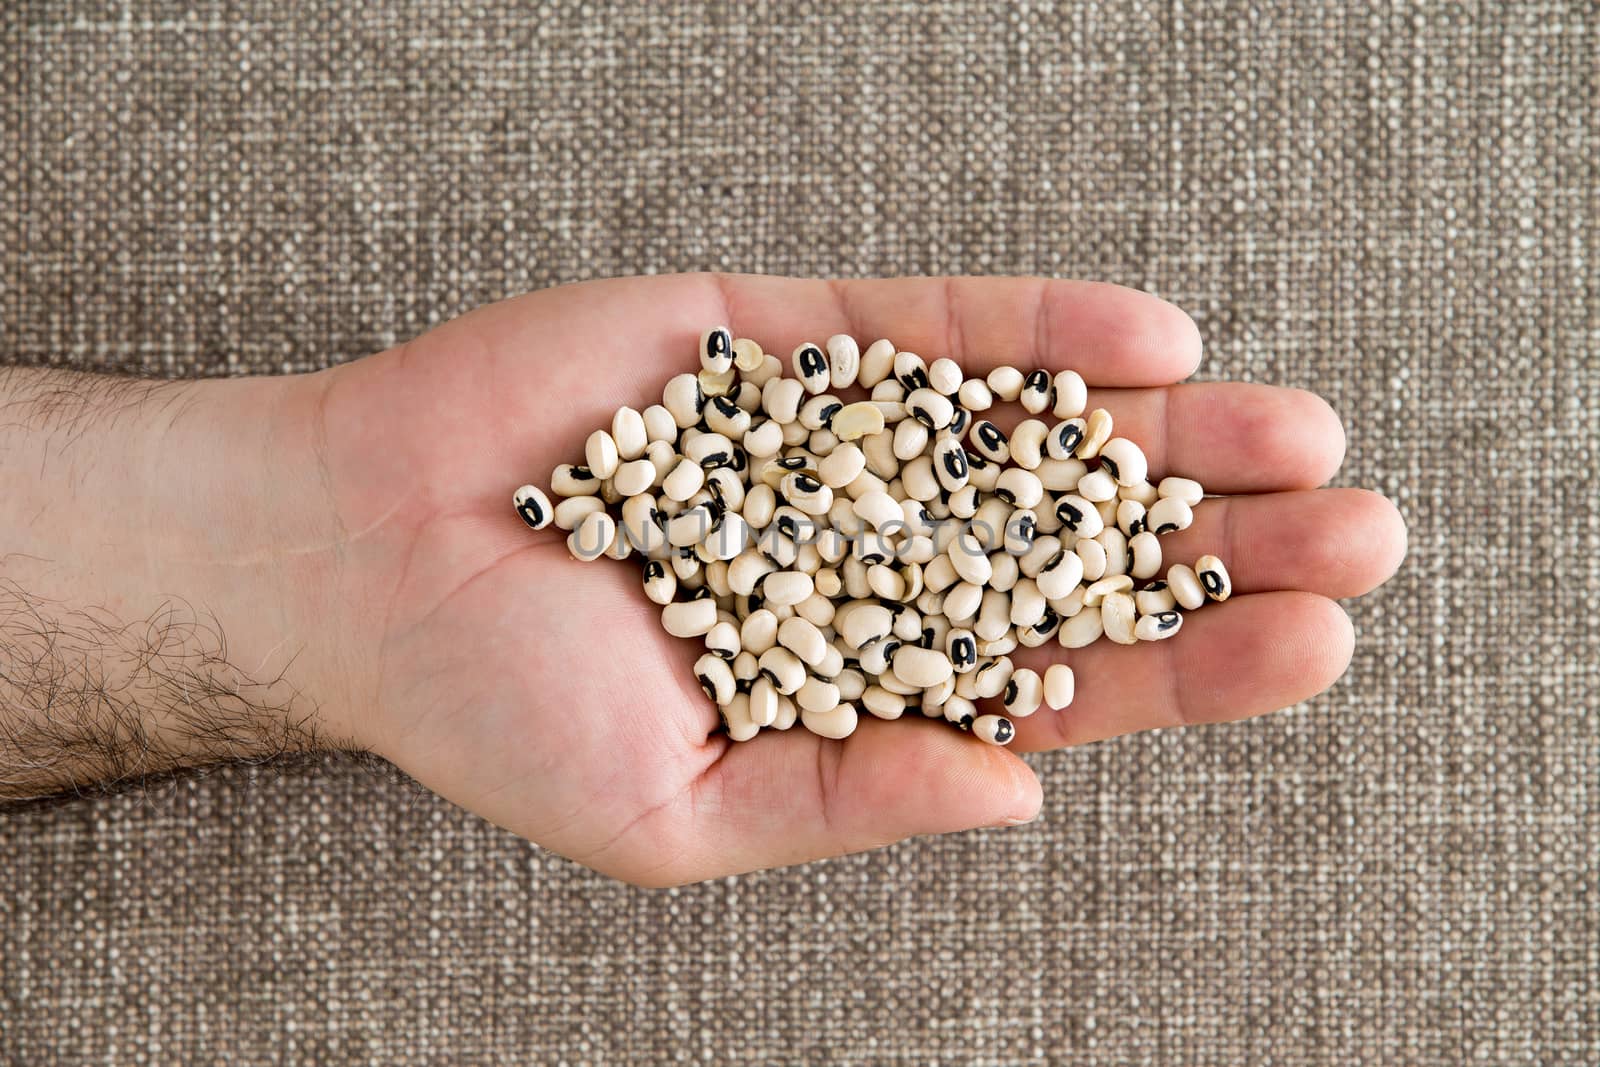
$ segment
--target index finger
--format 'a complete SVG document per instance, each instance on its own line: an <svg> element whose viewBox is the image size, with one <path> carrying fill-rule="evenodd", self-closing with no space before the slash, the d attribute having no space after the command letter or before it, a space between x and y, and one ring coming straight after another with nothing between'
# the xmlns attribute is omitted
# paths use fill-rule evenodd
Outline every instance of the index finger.
<svg viewBox="0 0 1600 1067"><path fill-rule="evenodd" d="M863 348L882 337L929 360L949 356L970 376L980 376L999 365L1012 365L1025 373L1033 369L1076 370L1091 386L1162 386L1188 377L1199 364L1201 343L1195 322L1179 308L1151 294L1109 283L1022 277L926 277L856 280L821 280L718 274L705 276L717 288L732 332L759 340L768 351L784 358L803 341L821 341L834 332L851 334Z"/></svg>

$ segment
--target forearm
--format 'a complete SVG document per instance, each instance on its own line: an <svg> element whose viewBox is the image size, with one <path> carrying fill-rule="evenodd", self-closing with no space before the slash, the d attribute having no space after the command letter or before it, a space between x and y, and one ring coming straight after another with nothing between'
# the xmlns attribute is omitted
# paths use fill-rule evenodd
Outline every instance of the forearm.
<svg viewBox="0 0 1600 1067"><path fill-rule="evenodd" d="M346 740L343 725L322 710L339 665L320 644L317 592L338 586L338 524L315 477L314 391L292 379L158 383L14 367L0 372L0 519L7 534L0 557L0 798L34 796L230 758L259 758Z"/></svg>

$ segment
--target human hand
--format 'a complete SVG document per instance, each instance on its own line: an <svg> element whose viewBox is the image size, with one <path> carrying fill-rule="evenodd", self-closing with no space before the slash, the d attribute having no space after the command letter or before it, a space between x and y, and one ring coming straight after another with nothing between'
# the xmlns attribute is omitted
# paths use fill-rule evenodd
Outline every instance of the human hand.
<svg viewBox="0 0 1600 1067"><path fill-rule="evenodd" d="M1133 731L1241 718L1304 700L1335 681L1351 656L1351 624L1332 598L1361 595L1391 575L1404 551L1404 528L1390 503L1362 490L1317 490L1343 458L1343 432L1327 404L1305 392L1243 384L1175 384L1198 364L1199 335L1184 313L1148 295L1104 284L997 279L828 282L700 275L616 280L543 291L479 310L386 353L310 376L164 384L19 369L0 379L0 489L11 539L0 563L0 799L133 779L173 767L336 745L373 749L448 798L538 843L616 877L656 886L866 849L911 836L1027 820L1040 808L1040 785L1017 752L1086 743ZM889 723L867 716L844 743L796 729L731 744L691 674L701 645L668 637L641 589L637 561L572 560L557 528L531 533L510 508L510 490L582 455L583 440L621 405L648 406L670 376L690 368L699 331L719 322L777 352L839 332L957 361L974 377L999 364L1079 370L1122 433L1145 448L1154 478L1178 472L1229 498L1203 501L1189 530L1162 538L1168 560L1215 552L1227 561L1236 595L1190 615L1174 641L1016 650L1014 662L1042 671L1052 657L1069 659L1080 680L1073 704L1022 719L1010 750L994 748L920 715Z"/></svg>
<svg viewBox="0 0 1600 1067"><path fill-rule="evenodd" d="M329 495L346 536L336 584L359 610L339 620L342 706L329 709L331 730L390 759L440 794L536 842L615 877L656 886L872 848L909 836L1030 820L1040 807L1040 784L1016 752L1080 744L1138 730L1236 719L1286 706L1323 690L1345 670L1353 647L1350 621L1332 598L1361 595L1389 577L1404 552L1404 528L1390 503L1364 490L1317 490L1343 459L1343 429L1326 403L1305 392L1247 384L1176 384L1200 359L1198 331L1181 311L1142 293L1102 284L999 279L828 282L700 275L615 280L544 291L478 310L390 352L307 379ZM1149 645L1019 649L1013 660L1036 669L1069 657L1080 681L1073 705L1020 720L1011 751L983 745L935 720L863 721L846 742L825 741L799 728L731 744L689 669L704 649L660 630L658 609L641 595L638 562L572 560L559 529L530 533L508 507L510 488L581 458L584 439L620 406L657 403L665 380L688 368L700 330L720 322L784 358L798 342L849 332L864 345L881 336L930 359L947 354L976 376L999 364L1079 370L1123 433L1148 451L1153 479L1177 472L1231 497L1201 504L1191 529L1163 539L1169 560L1216 552L1229 563L1236 596L1192 615L1177 639Z"/></svg>

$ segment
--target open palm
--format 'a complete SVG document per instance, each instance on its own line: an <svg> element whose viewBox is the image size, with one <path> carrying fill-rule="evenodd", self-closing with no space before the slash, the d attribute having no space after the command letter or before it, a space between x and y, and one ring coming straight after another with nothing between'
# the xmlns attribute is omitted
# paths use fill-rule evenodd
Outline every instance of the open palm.
<svg viewBox="0 0 1600 1067"><path fill-rule="evenodd" d="M1199 335L1185 314L1151 296L1110 285L1014 278L832 282L687 274L589 283L534 294L476 311L391 352L331 372L320 412L327 476L349 538L344 550L358 614L342 639L359 698L351 733L440 793L507 828L605 873L644 884L668 884L869 848L913 835L1029 820L1041 804L1040 784L1017 753L1158 727L1233 719L1285 706L1323 690L1343 672L1352 649L1351 625L1333 598L1360 595L1390 576L1404 550L1404 527L1384 498L1357 490L1317 490L1343 458L1343 432L1328 406L1308 393L1242 384L1178 384L1199 362ZM1080 370L1122 433L1146 446L1154 478L1175 471L1231 498L1204 502L1191 529L1163 539L1171 560L1214 551L1228 561L1237 595L1194 614L1173 642L1023 650L1012 658L1035 669L1068 657L1080 676L1074 705L1021 720L1013 751L985 746L937 721L864 719L846 742L824 741L800 728L735 745L716 732L718 717L691 676L700 643L670 638L641 590L637 561L573 561L557 528L531 533L509 508L510 489L581 458L584 439L621 405L648 406L671 375L692 368L698 332L718 322L784 356L799 342L849 332L864 344L883 336L930 359L948 354L975 376L998 364Z"/></svg>

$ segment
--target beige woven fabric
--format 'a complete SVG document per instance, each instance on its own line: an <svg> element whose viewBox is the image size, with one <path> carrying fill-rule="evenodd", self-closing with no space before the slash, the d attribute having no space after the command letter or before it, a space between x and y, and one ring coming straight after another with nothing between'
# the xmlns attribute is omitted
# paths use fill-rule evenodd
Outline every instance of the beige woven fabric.
<svg viewBox="0 0 1600 1067"><path fill-rule="evenodd" d="M1014 272L1104 278L1153 289L1192 310L1208 342L1204 374L1315 388L1351 427L1343 484L1374 486L1396 498L1410 523L1413 553L1395 583L1352 609L1360 642L1349 678L1307 706L1265 721L1136 738L1034 759L1049 796L1041 822L663 893L630 890L551 857L387 775L337 760L279 771L228 770L152 792L29 810L0 819L0 1064L373 1063L1439 1064L1600 1062L1600 662L1592 594L1600 580L1600 509L1591 478L1600 443L1600 316L1596 300L1596 10L1586 2L1429 4L677 3L126 3L13 0L0 6L0 360L192 375L308 369L366 354L484 301L576 278L696 268L830 275Z"/></svg>

